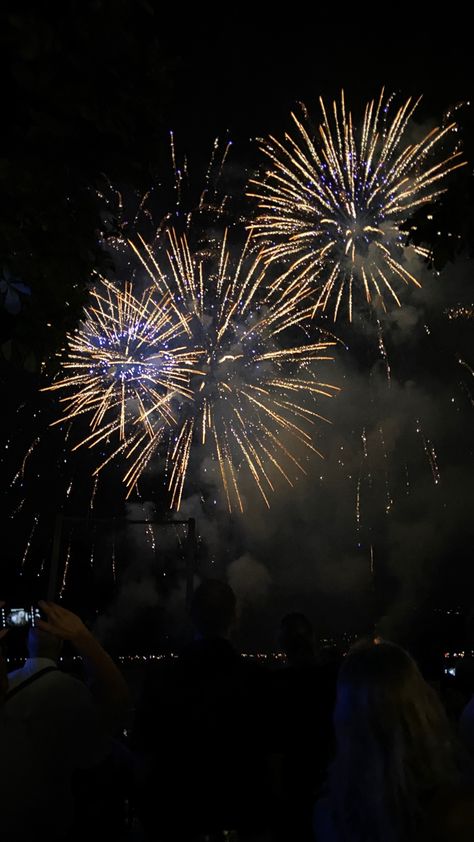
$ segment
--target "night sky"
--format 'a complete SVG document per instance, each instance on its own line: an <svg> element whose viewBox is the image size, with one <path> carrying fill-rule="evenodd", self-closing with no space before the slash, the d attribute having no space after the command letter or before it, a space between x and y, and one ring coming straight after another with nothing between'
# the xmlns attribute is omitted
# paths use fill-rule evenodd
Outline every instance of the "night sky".
<svg viewBox="0 0 474 842"><path fill-rule="evenodd" d="M188 157L190 180L186 201L192 204L200 189L215 136L233 141L223 178L234 229L253 211L241 194L261 160L256 137L281 136L290 126L289 112L302 100L317 121L319 95L331 100L343 86L354 117L382 86L404 98L424 94L415 122L425 128L438 124L447 108L472 97L471 42L460 21L419 22L398 11L391 27L318 14L315 24L301 17L256 24L242 14L197 23L164 18L155 3L66 3L56 18L45 13L4 14L6 131L0 165L10 201L0 214L0 242L3 264L32 289L19 314L2 315L2 349L13 340L14 354L4 351L0 369L4 387L2 477L5 587L24 602L46 586L55 514L83 518L84 526L65 525L61 550L64 559L70 541L71 573L62 598L91 616L99 612L99 628L105 636L125 633L155 610L172 633L182 620L184 584L174 560L182 567L184 530L155 531L157 551L145 530L124 525L124 516L167 515L159 464L153 466L127 510L117 467L101 477L93 516L116 518L113 526L90 521L92 457L86 452L70 455L63 429L47 429L58 413L54 397L38 391L55 372L54 355L81 314L81 296L67 287L76 272L79 288L86 291L100 220L111 206L90 207L84 197L97 190L103 173L125 196L125 214L145 190L153 188L152 208L157 215L175 211L175 195L170 187L169 130L173 130L180 156ZM460 605L468 615L473 607L472 428L474 400L472 318L448 318L449 308L474 304L469 234L473 223L459 228L466 196L466 218L472 220L472 165L453 178L453 214L440 208L444 239L451 220L463 246L455 261L438 259L436 271L420 261L416 269L423 288L404 288L402 305L381 318L391 379L374 324L361 308L352 325L338 324L339 345L329 378L343 390L323 411L333 424L321 429L317 444L325 459L312 458L295 489L280 488L268 511L249 482L242 487L248 508L243 518L228 517L220 490L213 487L204 461L196 460L180 515L198 518L200 572L227 577L242 601L242 646L271 646L278 617L290 610L305 610L321 631L364 630L378 620L386 634L400 637L423 611ZM461 115L466 158L472 146L471 115L467 104ZM120 261L116 254L108 264L111 277L120 277ZM71 211L57 212L61 189L71 203ZM94 540L96 572L90 572L90 551ZM111 553L116 553L116 582L111 573ZM38 438L23 470L24 455ZM35 276L31 266L42 266L43 276ZM23 240L12 229L28 232Z"/></svg>

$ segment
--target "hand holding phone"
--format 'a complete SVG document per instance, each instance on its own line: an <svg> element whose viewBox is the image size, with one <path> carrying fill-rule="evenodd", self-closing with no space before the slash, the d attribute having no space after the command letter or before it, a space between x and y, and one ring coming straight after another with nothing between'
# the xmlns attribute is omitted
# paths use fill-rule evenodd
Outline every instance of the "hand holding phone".
<svg viewBox="0 0 474 842"><path fill-rule="evenodd" d="M0 609L0 628L5 634L8 629L31 627L35 627L40 616L39 608L32 605L27 607L13 608L6 608L4 602Z"/></svg>
<svg viewBox="0 0 474 842"><path fill-rule="evenodd" d="M69 640L75 644L79 641L92 638L91 634L79 616L64 607L49 601L40 600L39 605L46 619L39 619L37 623L38 628L48 632L64 640Z"/></svg>

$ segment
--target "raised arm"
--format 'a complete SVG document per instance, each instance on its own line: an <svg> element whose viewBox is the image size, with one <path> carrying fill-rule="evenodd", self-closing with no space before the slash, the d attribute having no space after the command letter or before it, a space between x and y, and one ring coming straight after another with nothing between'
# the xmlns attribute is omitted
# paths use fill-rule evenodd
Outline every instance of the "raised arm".
<svg viewBox="0 0 474 842"><path fill-rule="evenodd" d="M46 616L47 620L38 620L38 627L64 640L69 640L83 659L90 686L91 691L106 718L107 722L115 727L125 720L130 707L130 694L126 683L118 667L78 616L69 610L52 602L40 601L39 604Z"/></svg>

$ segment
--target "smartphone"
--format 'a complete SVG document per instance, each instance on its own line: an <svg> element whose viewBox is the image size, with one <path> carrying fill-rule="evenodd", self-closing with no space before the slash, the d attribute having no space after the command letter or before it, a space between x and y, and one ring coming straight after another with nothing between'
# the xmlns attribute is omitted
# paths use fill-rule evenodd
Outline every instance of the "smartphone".
<svg viewBox="0 0 474 842"><path fill-rule="evenodd" d="M32 606L17 608L8 608L4 606L0 610L0 628L4 629L7 628L11 629L18 628L30 627L34 628L41 615L38 607Z"/></svg>
<svg viewBox="0 0 474 842"><path fill-rule="evenodd" d="M448 674L454 677L456 676L456 667L449 667L444 669L444 671L447 676Z"/></svg>

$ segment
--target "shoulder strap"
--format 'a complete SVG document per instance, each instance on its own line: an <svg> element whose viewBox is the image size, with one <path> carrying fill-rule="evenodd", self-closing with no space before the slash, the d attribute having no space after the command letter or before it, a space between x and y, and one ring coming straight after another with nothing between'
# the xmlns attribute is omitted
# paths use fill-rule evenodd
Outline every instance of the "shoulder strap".
<svg viewBox="0 0 474 842"><path fill-rule="evenodd" d="M5 698L5 702L7 702L23 689L30 685L44 675L53 671L57 671L57 667L53 666L48 666L31 675L22 682L14 687L11 691L8 691Z"/></svg>

